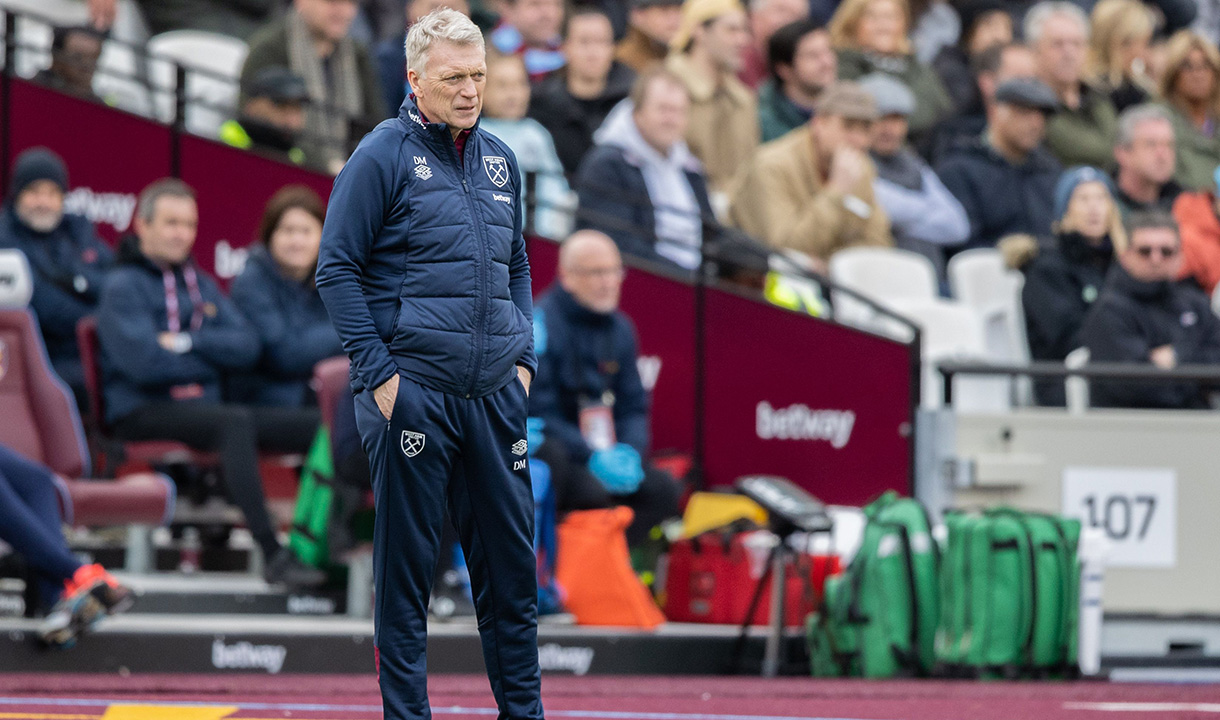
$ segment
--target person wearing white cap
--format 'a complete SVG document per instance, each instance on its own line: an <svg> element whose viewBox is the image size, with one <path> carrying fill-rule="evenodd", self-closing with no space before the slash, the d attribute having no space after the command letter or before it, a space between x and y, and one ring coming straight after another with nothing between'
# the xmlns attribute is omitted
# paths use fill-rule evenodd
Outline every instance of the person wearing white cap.
<svg viewBox="0 0 1220 720"><path fill-rule="evenodd" d="M863 77L858 84L876 100L879 118L873 126L869 151L878 172L873 188L878 202L889 217L896 247L924 254L933 262L941 279L945 279L944 268L945 258L943 248L957 246L965 242L970 232L969 220L960 202L951 194L928 164L907 146L908 119L915 106L914 96L906 85L892 76L876 73Z"/></svg>

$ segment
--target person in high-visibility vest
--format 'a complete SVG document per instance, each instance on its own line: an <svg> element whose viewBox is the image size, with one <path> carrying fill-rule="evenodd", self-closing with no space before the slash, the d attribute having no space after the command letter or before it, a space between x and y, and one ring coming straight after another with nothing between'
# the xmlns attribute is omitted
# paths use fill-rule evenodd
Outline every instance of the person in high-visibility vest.
<svg viewBox="0 0 1220 720"><path fill-rule="evenodd" d="M272 66L260 70L243 90L244 100L238 117L224 123L219 130L220 140L233 147L262 150L282 154L298 165L307 163L305 153L297 146L300 134L305 128L305 104L308 100L308 92L304 79L283 66Z"/></svg>

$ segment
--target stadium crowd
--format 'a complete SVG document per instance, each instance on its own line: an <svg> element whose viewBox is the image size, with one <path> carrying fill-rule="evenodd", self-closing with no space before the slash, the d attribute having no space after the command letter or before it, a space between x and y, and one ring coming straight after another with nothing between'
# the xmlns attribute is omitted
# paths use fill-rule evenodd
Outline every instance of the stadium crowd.
<svg viewBox="0 0 1220 720"><path fill-rule="evenodd" d="M568 474L556 480L560 510L634 502L645 523L629 531L634 541L678 508L674 481L648 462L647 396L635 372L633 331L617 307L622 253L680 273L694 272L717 243L775 252L820 273L839 250L861 246L898 247L926 256L944 277L946 259L967 248L998 248L1025 277L1023 299L1032 358L1057 361L1082 346L1097 359L1157 365L1220 362L1220 328L1207 299L1220 281L1220 15L1210 3L1182 0L1027 3L1013 0L751 0L608 0L566 7L561 0L296 0L139 2L150 30L198 29L233 35L249 43L234 117L219 128L219 140L311 168L338 173L356 141L407 99L402 26L441 6L469 13L487 31L488 51L482 125L513 148L523 171L535 175L533 231L565 243L558 285L543 299L535 333L549 336L554 357L542 355L534 406L550 463ZM190 258L199 213L191 188L178 180L159 180L141 193L133 232L112 251L83 217L64 213L69 171L52 152L36 148L16 158L0 227L0 246L23 250L36 276L33 303L54 368L88 406L76 326L95 315L103 360L104 421L122 440L171 439L217 454L231 495L267 558L267 579L308 586L322 579L279 545L256 468L259 452L305 452L319 422L308 379L315 363L343 352L312 281L325 213L324 199L301 187L287 187L268 202L251 258L227 295ZM51 64L35 79L58 90L97 101L92 82L117 0L88 0L91 25L55 29ZM1102 388L1093 404L1198 409L1209 404L1201 387L1188 385L1156 389ZM609 397L618 440L593 443L581 431L584 396ZM1042 404L1063 404L1062 386L1038 388Z"/></svg>

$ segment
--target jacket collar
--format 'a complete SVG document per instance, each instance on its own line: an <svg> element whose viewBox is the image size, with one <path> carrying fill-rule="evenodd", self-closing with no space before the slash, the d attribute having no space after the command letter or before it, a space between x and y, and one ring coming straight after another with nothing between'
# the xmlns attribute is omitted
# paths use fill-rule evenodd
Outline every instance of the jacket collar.
<svg viewBox="0 0 1220 720"><path fill-rule="evenodd" d="M1108 268L1113 258L1114 250L1111 240L1108 235L1098 244L1090 243L1088 239L1079 233L1073 232L1062 233L1057 236L1059 250L1072 264L1090 265Z"/></svg>
<svg viewBox="0 0 1220 720"><path fill-rule="evenodd" d="M430 122L419 108L413 93L408 93L399 110L398 118L411 130L422 132L428 137L440 140L445 140L452 146L454 142L449 126L445 123ZM467 131L471 136L478 131L481 120L481 114L474 126Z"/></svg>
<svg viewBox="0 0 1220 720"><path fill-rule="evenodd" d="M613 320L615 313L598 313L580 305L574 297L556 281L552 291L555 297L555 301L560 313L573 322L588 325L604 325L609 323Z"/></svg>
<svg viewBox="0 0 1220 720"><path fill-rule="evenodd" d="M1148 302L1162 301L1168 297L1172 289L1172 283L1168 281L1141 281L1130 275L1120 263L1114 262L1109 273L1108 282L1115 291L1141 301Z"/></svg>

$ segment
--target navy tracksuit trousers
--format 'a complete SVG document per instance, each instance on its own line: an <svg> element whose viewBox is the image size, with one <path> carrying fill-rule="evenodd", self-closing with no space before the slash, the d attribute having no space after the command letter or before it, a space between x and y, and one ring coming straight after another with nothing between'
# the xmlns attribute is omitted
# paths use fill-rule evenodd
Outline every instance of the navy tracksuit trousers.
<svg viewBox="0 0 1220 720"><path fill-rule="evenodd" d="M536 621L537 583L533 536L533 499L525 446L527 403L526 391L518 379L486 397L469 399L427 388L400 374L398 393L389 423L378 409L371 390L361 391L356 398L357 421L370 464L376 507L374 548L375 602L375 641L385 720L431 718L426 689L426 645L427 609L447 505L468 562L486 666L501 720L538 720L542 719Z"/></svg>

